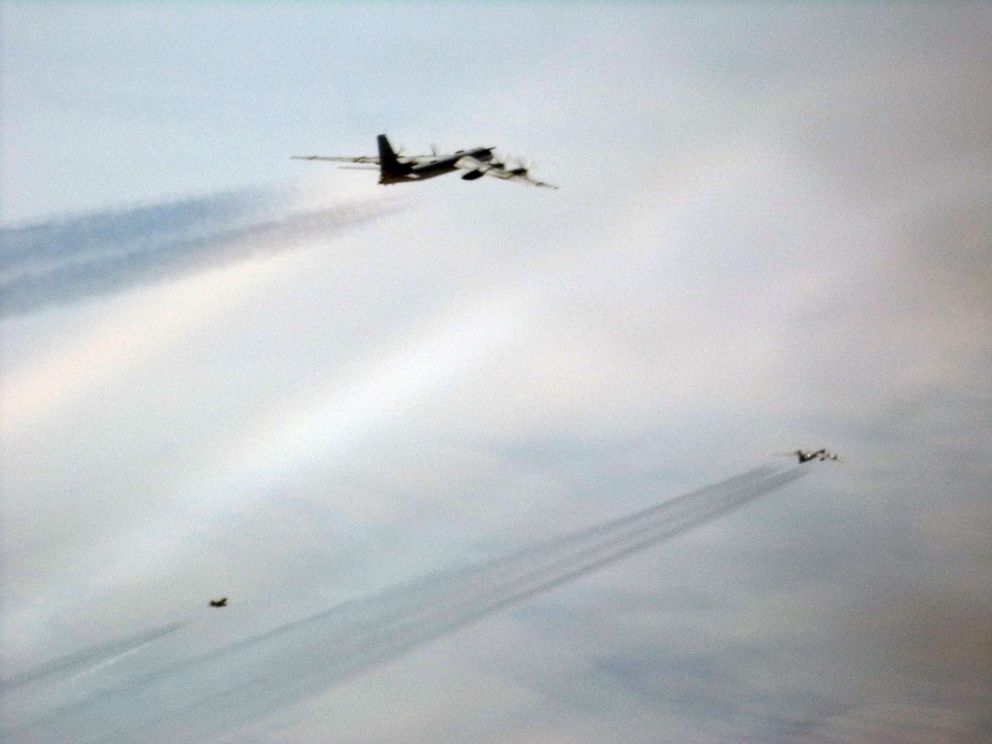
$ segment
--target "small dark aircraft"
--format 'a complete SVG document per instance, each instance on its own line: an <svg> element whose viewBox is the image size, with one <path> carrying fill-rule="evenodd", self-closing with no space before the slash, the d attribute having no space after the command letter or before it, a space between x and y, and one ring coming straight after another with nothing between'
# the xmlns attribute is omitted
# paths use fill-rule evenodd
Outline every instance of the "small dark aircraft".
<svg viewBox="0 0 992 744"><path fill-rule="evenodd" d="M227 607L227 597L223 597L215 600L209 600L209 606L211 607L218 608Z"/></svg>
<svg viewBox="0 0 992 744"><path fill-rule="evenodd" d="M418 181L463 170L462 180L475 180L485 175L507 180L517 181L544 188L558 188L553 185L529 177L529 168L520 161L513 167L495 159L493 147L480 147L468 150L459 150L452 153L439 153L434 146L430 155L404 155L402 149L394 151L384 133L377 136L378 156L290 156L295 159L349 163L358 165L339 167L366 170L375 170L377 165L380 174L379 183L384 185Z"/></svg>
<svg viewBox="0 0 992 744"><path fill-rule="evenodd" d="M800 449L787 453L781 453L785 456L793 456L797 457L800 464L813 460L826 461L840 461L838 455L828 452L826 449L822 448L814 451L807 451Z"/></svg>

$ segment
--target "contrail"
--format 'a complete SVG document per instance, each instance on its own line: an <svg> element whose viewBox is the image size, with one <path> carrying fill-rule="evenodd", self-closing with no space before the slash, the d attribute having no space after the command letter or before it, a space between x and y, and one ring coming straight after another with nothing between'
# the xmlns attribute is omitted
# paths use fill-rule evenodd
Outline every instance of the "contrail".
<svg viewBox="0 0 992 744"><path fill-rule="evenodd" d="M64 657L23 674L0 680L0 693L60 674L72 673L76 675L84 674L110 663L184 627L185 623L172 623L127 639L116 641L88 649L80 653Z"/></svg>
<svg viewBox="0 0 992 744"><path fill-rule="evenodd" d="M457 571L433 574L416 582L291 623L218 650L92 690L86 698L54 710L25 727L10 732L12 741L51 742L69 739L78 742L192 740L232 730L290 704L318 694L350 678L518 602L537 595L711 521L803 476L806 471L798 468L782 472L761 468L622 518L531 547L507 556Z"/></svg>
<svg viewBox="0 0 992 744"><path fill-rule="evenodd" d="M132 287L295 247L298 240L332 234L398 209L398 201L378 199L358 203L352 202L317 210L291 212L289 196L273 191L244 191L52 221L23 227L0 229L0 317L18 315L96 295L120 291Z"/></svg>

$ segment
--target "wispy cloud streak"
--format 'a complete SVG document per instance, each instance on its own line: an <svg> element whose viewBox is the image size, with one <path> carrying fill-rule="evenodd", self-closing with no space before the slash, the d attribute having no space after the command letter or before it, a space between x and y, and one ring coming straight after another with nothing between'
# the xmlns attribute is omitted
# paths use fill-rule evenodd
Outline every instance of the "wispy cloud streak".
<svg viewBox="0 0 992 744"><path fill-rule="evenodd" d="M204 655L128 679L117 679L80 702L57 709L29 726L10 732L14 740L29 742L62 741L68 736L81 743L133 738L148 741L187 739L229 731L289 704L317 694L352 677L513 604L546 591L713 520L801 477L805 471L798 468L779 473L764 467L631 515L523 550L508 556L458 571L433 574L420 581L332 609Z"/></svg>
<svg viewBox="0 0 992 744"><path fill-rule="evenodd" d="M397 209L397 202L381 200L347 203L310 211L290 211L291 199L281 192L245 191L90 215L0 230L0 316L20 315L93 296L125 290L133 286L181 276L191 272L298 247L300 239L335 233Z"/></svg>

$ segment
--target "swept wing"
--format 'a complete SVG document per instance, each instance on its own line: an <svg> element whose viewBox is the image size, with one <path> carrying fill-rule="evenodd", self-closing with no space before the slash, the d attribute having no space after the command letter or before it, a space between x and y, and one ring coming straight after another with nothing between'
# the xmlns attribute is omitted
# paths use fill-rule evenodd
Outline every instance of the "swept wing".
<svg viewBox="0 0 992 744"><path fill-rule="evenodd" d="M310 155L308 156L291 156L291 159L296 159L316 161L325 161L347 163L361 163L378 165L380 162L379 156L356 156L352 157L342 156L330 156Z"/></svg>
<svg viewBox="0 0 992 744"><path fill-rule="evenodd" d="M468 171L468 175L486 175L505 180L517 181L543 188L557 189L557 186L530 177L528 169L522 165L513 169L498 161L484 161L471 156L463 156L454 163L455 167Z"/></svg>

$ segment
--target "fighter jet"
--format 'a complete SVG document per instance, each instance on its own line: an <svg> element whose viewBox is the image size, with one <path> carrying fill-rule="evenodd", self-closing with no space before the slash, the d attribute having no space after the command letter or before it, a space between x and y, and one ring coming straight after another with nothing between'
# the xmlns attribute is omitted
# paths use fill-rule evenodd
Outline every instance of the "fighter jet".
<svg viewBox="0 0 992 744"><path fill-rule="evenodd" d="M385 185L418 181L458 171L465 171L461 179L471 181L486 175L505 180L516 181L544 188L557 189L554 185L539 181L530 177L528 167L520 161L514 167L495 158L494 147L480 147L468 150L460 150L446 154L438 152L436 146L432 146L430 155L405 155L401 149L395 152L385 134L380 134L377 138L379 156L290 156L294 159L351 163L356 165L339 167L364 170L375 170L377 165L380 174L379 183Z"/></svg>
<svg viewBox="0 0 992 744"><path fill-rule="evenodd" d="M209 600L209 607L219 608L226 607L227 603L227 597L223 597L215 600Z"/></svg>

